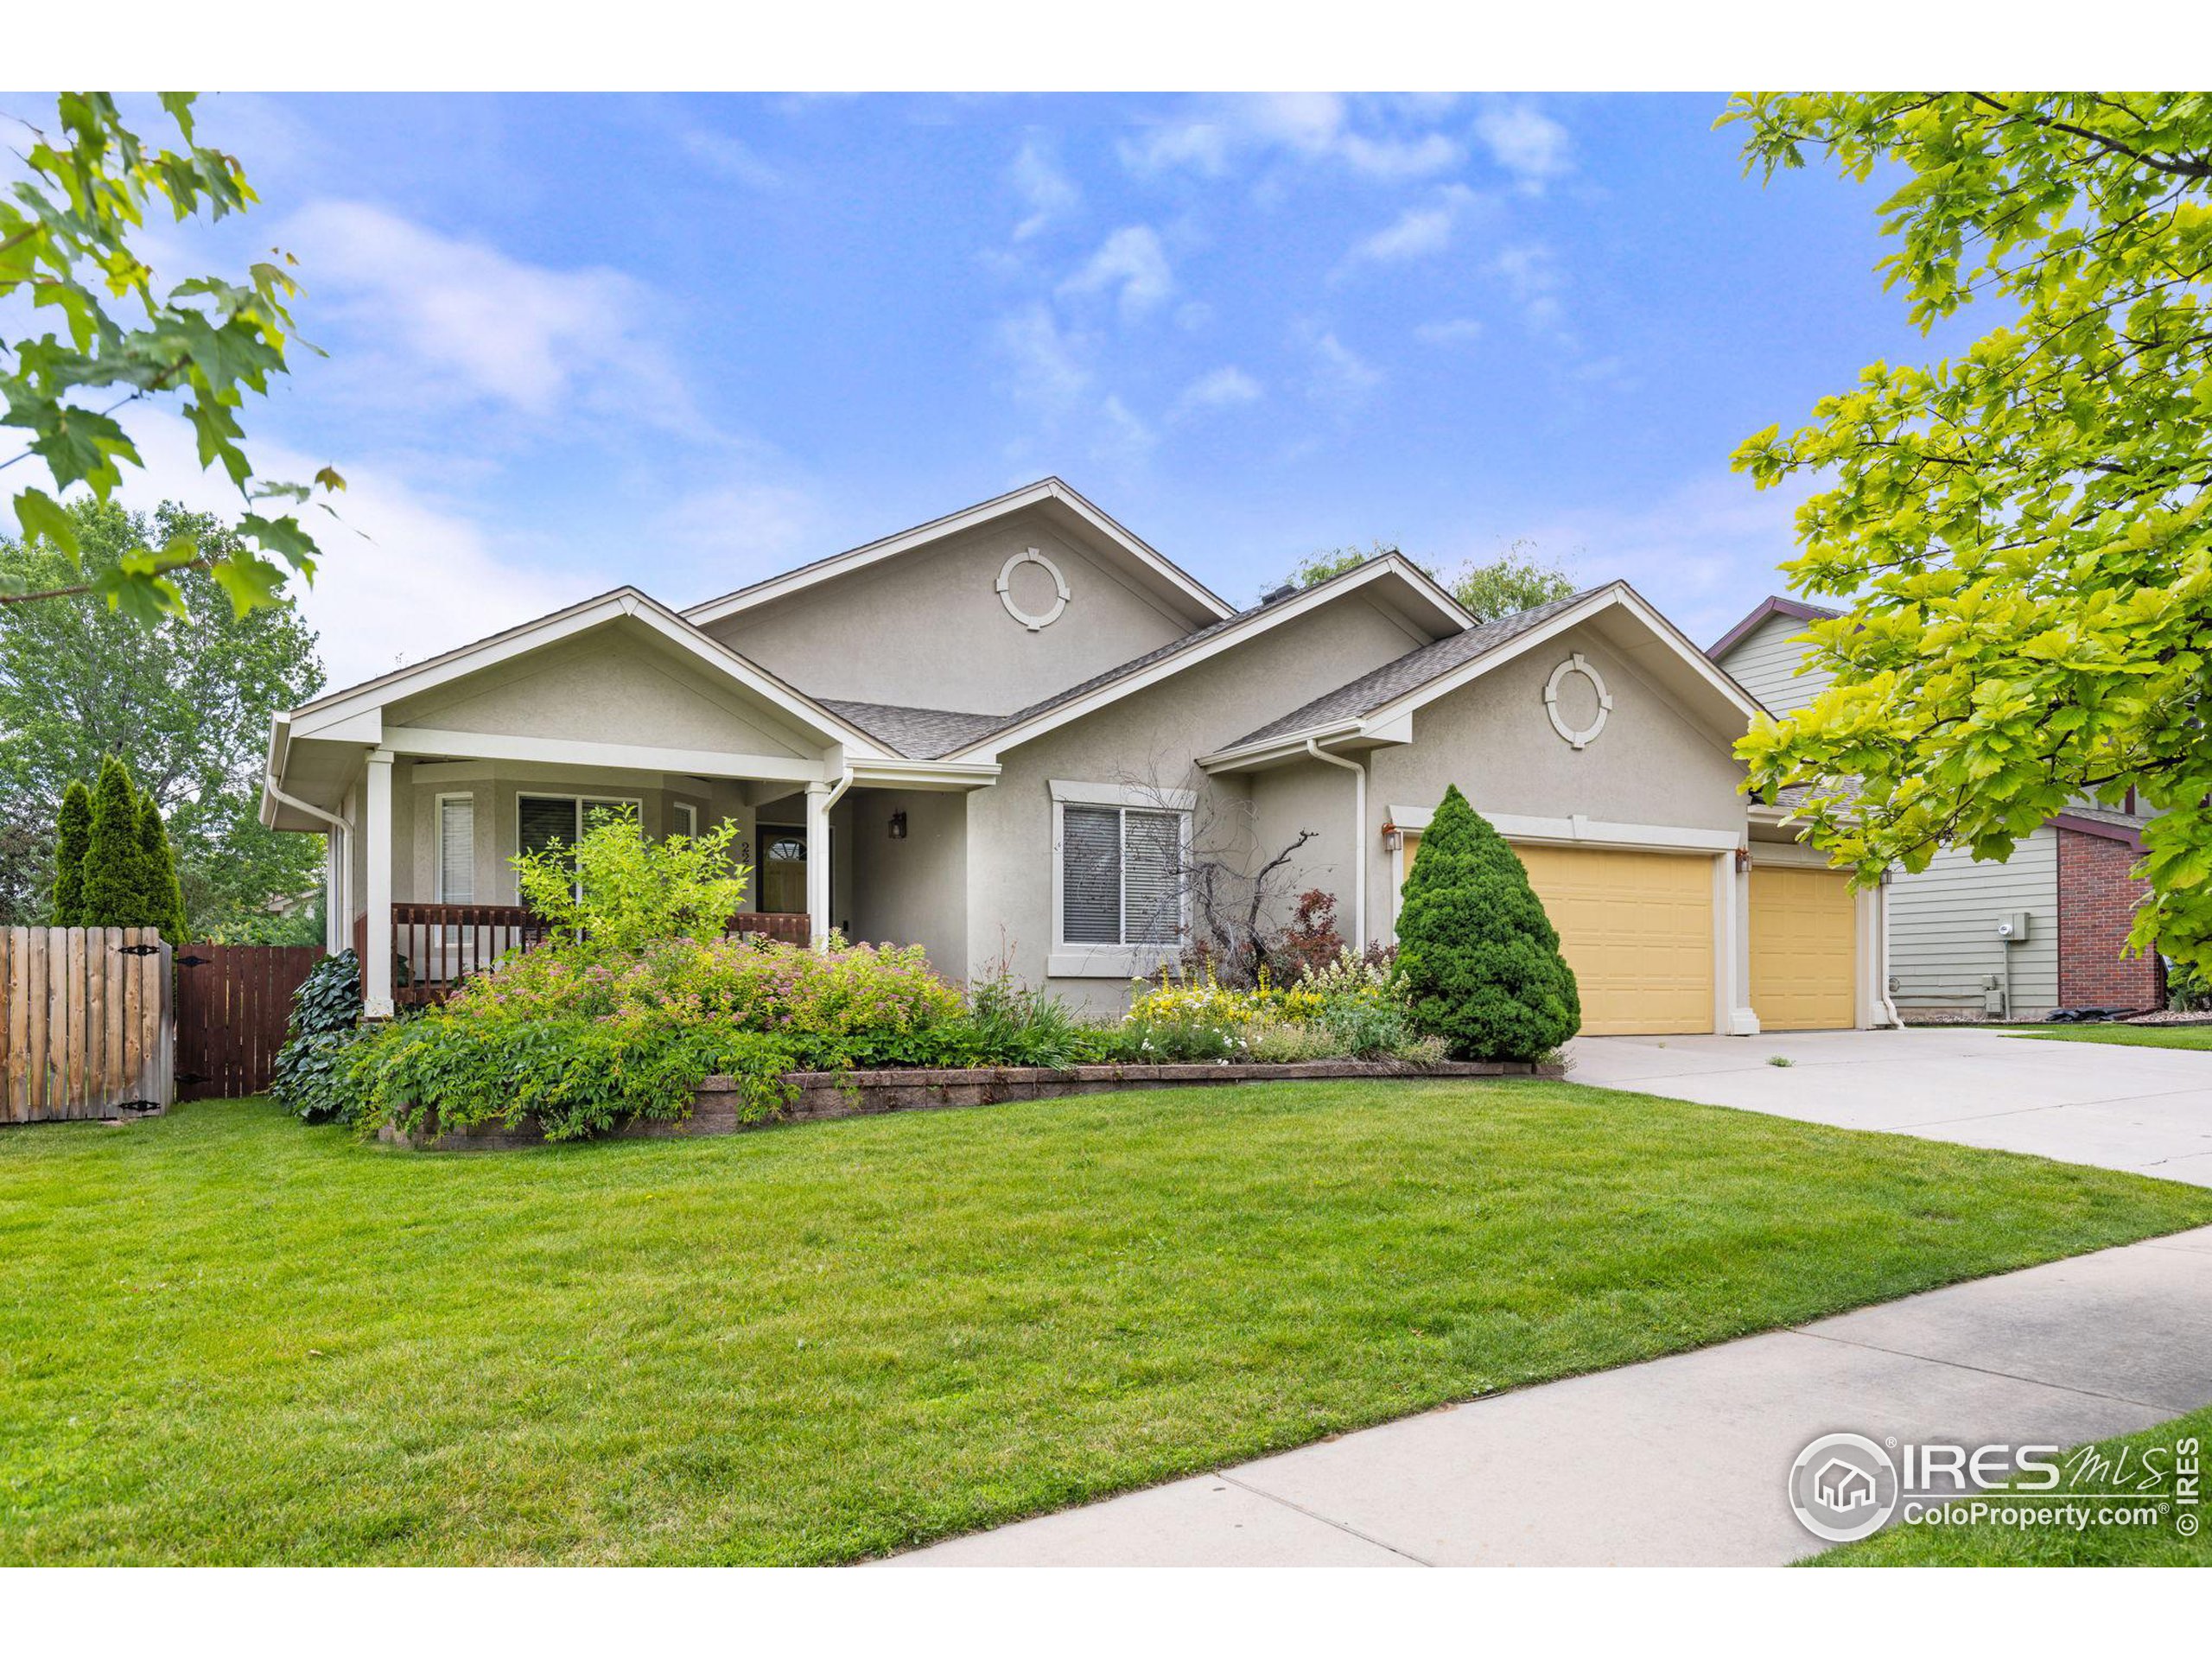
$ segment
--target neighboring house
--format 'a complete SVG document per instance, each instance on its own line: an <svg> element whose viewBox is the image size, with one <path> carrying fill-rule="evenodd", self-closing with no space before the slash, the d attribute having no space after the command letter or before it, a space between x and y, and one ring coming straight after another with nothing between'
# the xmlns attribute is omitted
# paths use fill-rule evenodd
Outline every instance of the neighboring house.
<svg viewBox="0 0 2212 1659"><path fill-rule="evenodd" d="M854 938L918 944L953 978L1007 971L1095 1009L1123 1007L1129 978L1169 962L1192 931L1193 889L1212 874L1249 872L1300 839L1276 891L1329 890L1348 939L1390 940L1402 878L1434 806L1452 782L1517 846L1566 942L1592 1032L1752 1032L1768 1027L1882 1022L1879 893L1853 895L1770 811L1747 807L1732 744L1758 705L1626 583L1612 582L1516 616L1479 621L1403 557L1383 555L1317 585L1239 611L1055 479L677 612L629 587L313 702L275 721L264 821L329 838L330 949L358 940L373 1012L411 994L394 963L435 986L517 936L513 855L574 836L598 804L630 805L653 836L731 821L756 874L747 925L799 940L839 927Z"/></svg>
<svg viewBox="0 0 2212 1659"><path fill-rule="evenodd" d="M1963 849L1940 850L1923 873L1893 874L1889 884L1889 985L1891 999L1907 1022L1998 1015L2038 1020L2055 1007L2156 1007L2164 1002L2164 968L2156 956L2126 958L2122 949L2145 885L2128 874L2142 851L2140 832L2148 815L2083 802L2021 838L2005 862L1976 861ZM1830 676L1808 663L1804 626L1840 613L1779 596L1768 598L1712 646L1709 655L1775 715L1787 715L1808 705L1830 683Z"/></svg>

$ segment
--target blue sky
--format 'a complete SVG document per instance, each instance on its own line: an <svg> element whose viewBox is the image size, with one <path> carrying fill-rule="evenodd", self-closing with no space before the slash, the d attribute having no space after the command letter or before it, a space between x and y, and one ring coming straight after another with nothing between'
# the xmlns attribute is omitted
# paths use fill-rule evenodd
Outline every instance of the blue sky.
<svg viewBox="0 0 2212 1659"><path fill-rule="evenodd" d="M1727 472L1733 444L1770 421L1794 422L1875 358L1928 353L1876 276L1875 192L1809 171L1762 186L1743 176L1718 95L1435 98L219 97L207 104L207 130L244 159L264 205L218 242L232 254L278 241L302 261L302 329L325 347L249 425L276 464L334 462L354 481L327 576L306 603L339 682L436 651L622 581L681 605L1056 472L1236 601L1313 550L1379 538L1446 565L1526 539L1587 581L1628 576L1703 642L1773 587L1793 505ZM144 491L220 502L156 421Z"/></svg>

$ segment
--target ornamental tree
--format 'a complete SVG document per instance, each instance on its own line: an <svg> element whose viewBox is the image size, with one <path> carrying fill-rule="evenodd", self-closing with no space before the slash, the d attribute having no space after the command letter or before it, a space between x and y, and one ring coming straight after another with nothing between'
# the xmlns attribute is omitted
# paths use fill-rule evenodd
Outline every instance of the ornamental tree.
<svg viewBox="0 0 2212 1659"><path fill-rule="evenodd" d="M135 926L153 925L143 913L144 888L140 844L138 799L126 767L111 755L105 760L93 790L77 924L87 926Z"/></svg>
<svg viewBox="0 0 2212 1659"><path fill-rule="evenodd" d="M631 957L651 945L680 938L718 937L743 903L749 868L735 861L731 850L738 826L727 821L692 836L647 841L632 809L597 810L574 849L556 842L541 851L517 855L512 861L523 903L553 930L557 949L594 961Z"/></svg>
<svg viewBox="0 0 2212 1659"><path fill-rule="evenodd" d="M50 925L65 927L82 925L84 863L91 834L92 794L81 780L73 780L64 791L55 822L54 845L54 872Z"/></svg>
<svg viewBox="0 0 2212 1659"><path fill-rule="evenodd" d="M175 858L158 804L149 793L139 798L137 837L140 890L139 899L140 925L157 925L166 940L181 944L187 937L186 907Z"/></svg>
<svg viewBox="0 0 2212 1659"><path fill-rule="evenodd" d="M1772 426L1740 446L1733 462L1764 487L1803 474L1825 485L1798 512L1799 556L1783 567L1794 588L1844 608L1808 630L1813 662L1835 677L1833 687L1790 719L1759 721L1738 748L1759 792L1806 784L1810 839L1868 881L1893 862L1917 871L1945 845L1998 860L2050 816L2085 795L2113 804L2133 791L2161 815L2145 831L2151 897L2137 915L2131 944L2212 963L2212 745L2204 741L2205 695L2212 664L2212 99L2202 94L1967 93L1739 94L1721 120L1744 128L1746 165L1770 175L1819 156L1852 180L1895 182L1878 212L1895 247L1878 267L1924 335L1971 316L1987 330L1962 350L1923 365L1874 364L1789 435Z"/></svg>
<svg viewBox="0 0 2212 1659"><path fill-rule="evenodd" d="M1402 891L1396 968L1420 1031L1446 1039L1458 1058L1534 1060L1568 1040L1580 1027L1579 991L1574 974L1560 953L1558 935L1512 849L1451 785L1419 846Z"/></svg>

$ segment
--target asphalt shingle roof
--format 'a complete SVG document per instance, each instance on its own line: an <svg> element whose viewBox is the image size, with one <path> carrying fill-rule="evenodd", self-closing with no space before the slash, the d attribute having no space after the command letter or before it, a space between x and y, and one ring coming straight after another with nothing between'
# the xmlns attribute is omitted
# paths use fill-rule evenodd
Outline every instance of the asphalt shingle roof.
<svg viewBox="0 0 2212 1659"><path fill-rule="evenodd" d="M824 708L893 747L899 755L913 759L939 759L1007 721L1007 715L969 713L823 698L817 701Z"/></svg>
<svg viewBox="0 0 2212 1659"><path fill-rule="evenodd" d="M1601 589L1595 587L1528 610L1489 621L1412 651L1223 747L1236 748L1362 716L1501 646L1561 612L1585 601Z"/></svg>

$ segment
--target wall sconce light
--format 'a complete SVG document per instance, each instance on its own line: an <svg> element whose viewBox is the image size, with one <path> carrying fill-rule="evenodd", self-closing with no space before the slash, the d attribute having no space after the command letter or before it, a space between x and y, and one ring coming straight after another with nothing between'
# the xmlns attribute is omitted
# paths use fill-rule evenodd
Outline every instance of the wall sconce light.
<svg viewBox="0 0 2212 1659"><path fill-rule="evenodd" d="M1752 868L1752 855L1748 848L1739 847L1735 850L1734 860L1735 872L1739 874L1746 873Z"/></svg>
<svg viewBox="0 0 2212 1659"><path fill-rule="evenodd" d="M895 811L890 816L888 827L890 839L902 840L907 837L907 814L904 810Z"/></svg>
<svg viewBox="0 0 2212 1659"><path fill-rule="evenodd" d="M1402 834L1394 823L1385 823L1382 832L1382 845L1385 851L1394 853L1399 851L1402 845Z"/></svg>

